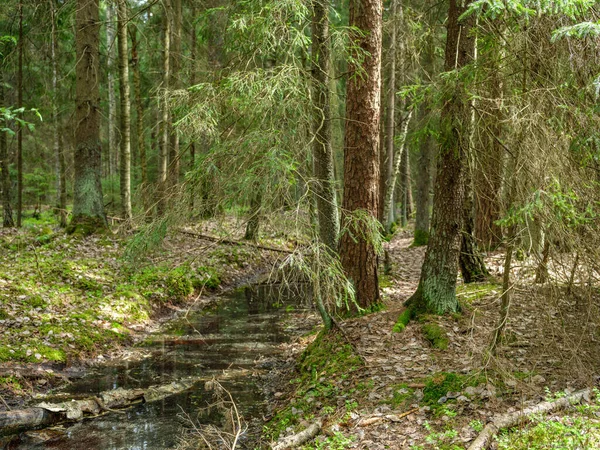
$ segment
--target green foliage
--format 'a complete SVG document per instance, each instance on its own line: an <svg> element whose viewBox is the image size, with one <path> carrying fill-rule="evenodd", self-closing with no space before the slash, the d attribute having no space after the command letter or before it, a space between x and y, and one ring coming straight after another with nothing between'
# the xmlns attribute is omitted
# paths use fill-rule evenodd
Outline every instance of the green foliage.
<svg viewBox="0 0 600 450"><path fill-rule="evenodd" d="M28 113L33 113L42 122L42 117L38 110L34 108L28 109L21 107L20 108L6 107L1 106L0 109L0 122L4 125L0 129L0 131L12 136L16 134L8 125L9 123L14 122L19 126L27 129L32 132L35 130L35 124L23 119L23 114Z"/></svg>
<svg viewBox="0 0 600 450"><path fill-rule="evenodd" d="M301 447L305 450L343 450L349 448L348 446L355 440L352 436L346 437L342 432L336 431L332 435L327 437L323 440L319 440L312 444Z"/></svg>
<svg viewBox="0 0 600 450"><path fill-rule="evenodd" d="M392 332L401 332L405 329L408 324L415 316L415 312L413 308L408 307L401 313L393 328Z"/></svg>
<svg viewBox="0 0 600 450"><path fill-rule="evenodd" d="M553 42L557 41L566 37L572 37L580 39L596 37L600 35L600 23L596 22L582 22L577 24L569 26L565 26L560 28L556 30L552 33L552 40Z"/></svg>
<svg viewBox="0 0 600 450"><path fill-rule="evenodd" d="M195 273L192 277L192 284L194 288L199 290L204 287L211 289L215 289L220 286L221 282L220 277L218 273L215 268L201 266L196 269Z"/></svg>
<svg viewBox="0 0 600 450"><path fill-rule="evenodd" d="M438 325L434 323L426 323L422 325L422 331L427 339L431 344L435 348L442 350L447 349L449 341L443 329Z"/></svg>
<svg viewBox="0 0 600 450"><path fill-rule="evenodd" d="M438 400L449 392L459 392L468 386L476 386L486 380L480 376L476 376L462 375L451 372L440 372L429 377L426 381L426 385L423 391L424 396L423 397L422 402L433 407L439 407Z"/></svg>
<svg viewBox="0 0 600 450"><path fill-rule="evenodd" d="M571 18L578 17L591 9L595 4L595 0L476 0L471 3L462 17L463 18L474 13L487 18L496 19L503 17L514 18L522 17L528 19L545 15L565 15Z"/></svg>
<svg viewBox="0 0 600 450"><path fill-rule="evenodd" d="M421 230L415 230L414 235L414 239L412 245L414 247L423 246L428 244L429 238L429 234L427 231Z"/></svg>

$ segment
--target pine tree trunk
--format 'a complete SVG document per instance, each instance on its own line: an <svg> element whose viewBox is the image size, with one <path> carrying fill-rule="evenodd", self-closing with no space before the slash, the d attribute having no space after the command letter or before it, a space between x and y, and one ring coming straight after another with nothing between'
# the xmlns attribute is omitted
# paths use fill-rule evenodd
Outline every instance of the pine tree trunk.
<svg viewBox="0 0 600 450"><path fill-rule="evenodd" d="M141 183L142 191L147 185L148 181L145 138L144 137L144 117L143 104L141 90L141 85L140 66L138 48L137 32L134 28L131 33L132 43L132 59L131 63L133 71L133 78L136 113L137 154L138 155L141 172Z"/></svg>
<svg viewBox="0 0 600 450"><path fill-rule="evenodd" d="M126 0L118 0L117 10L118 20L119 73L120 93L120 132L121 136L120 151L120 192L121 198L122 218L128 222L132 220L131 189L131 116L129 74L127 30L128 16Z"/></svg>
<svg viewBox="0 0 600 450"><path fill-rule="evenodd" d="M328 17L330 4L329 0L313 0L312 40L314 117L313 128L314 135L313 152L313 163L315 182L315 193L318 215L319 234L321 242L328 246L331 250L336 251L339 232L339 220L335 187L334 165L333 158L329 79L330 56L329 23Z"/></svg>
<svg viewBox="0 0 600 450"><path fill-rule="evenodd" d="M487 270L482 256L478 249L475 239L473 235L474 223L473 189L471 180L467 180L465 187L465 199L463 209L464 213L464 227L462 231L460 256L459 263L462 276L464 283L480 282L484 281L489 274Z"/></svg>
<svg viewBox="0 0 600 450"><path fill-rule="evenodd" d="M361 211L376 219L378 211L379 177L379 133L380 111L382 25L382 0L361 0L350 2L350 26L358 28L362 33L351 35L352 44L358 46L365 52L360 75L356 74L359 69L350 63L346 100L346 124L344 148L344 184L343 207L345 228L349 230L342 234L340 245L341 261L347 277L354 283L357 303L360 307L367 308L379 300L378 278L377 271L378 257L372 242L365 237L366 232L364 223L353 219L352 214Z"/></svg>
<svg viewBox="0 0 600 450"><path fill-rule="evenodd" d="M50 0L49 5L51 13L51 56L52 78L53 104L53 141L54 153L56 157L56 164L57 194L56 203L58 207L58 214L60 227L65 228L67 224L67 217L66 192L64 168L64 156L62 152L59 127L58 110L58 66L57 62L58 48L58 42L56 29L57 25L56 6L54 0Z"/></svg>
<svg viewBox="0 0 600 450"><path fill-rule="evenodd" d="M168 104L166 98L169 87L170 79L170 53L171 31L171 5L170 0L165 0L165 11L163 17L163 71L161 107L161 120L159 156L158 166L157 187L157 215L161 217L165 213L167 201L167 170L169 151L169 129L170 117Z"/></svg>
<svg viewBox="0 0 600 450"><path fill-rule="evenodd" d="M409 214L409 192L410 188L409 181L410 183L409 174L410 167L409 164L409 151L402 152L401 165L401 175L400 182L401 188L401 215L400 219L402 228L406 227L407 225Z"/></svg>
<svg viewBox="0 0 600 450"><path fill-rule="evenodd" d="M21 227L22 223L22 215L23 203L22 199L23 191L23 156L22 147L23 129L22 125L17 124L17 206L16 204L17 212L17 227ZM19 29L18 46L17 50L18 54L17 93L17 108L23 108L23 1L19 0ZM23 120L23 112L19 113L19 117Z"/></svg>
<svg viewBox="0 0 600 450"><path fill-rule="evenodd" d="M417 161L416 174L416 211L414 237L413 245L417 246L428 245L429 237L431 198L430 192L431 190L433 165L434 145L433 140L428 132L422 139L419 144L419 153ZM428 115L429 105L425 103L420 106L421 123L425 122L429 119Z"/></svg>
<svg viewBox="0 0 600 450"><path fill-rule="evenodd" d="M181 0L171 0L172 10L172 33L170 54L172 67L170 73L171 74L170 89L178 89L180 86L179 77L181 68L182 18L182 5ZM169 147L169 159L168 184L170 189L174 188L179 184L180 170L180 140L179 135L173 124L174 120L172 117L169 123L170 144Z"/></svg>
<svg viewBox="0 0 600 450"><path fill-rule="evenodd" d="M104 210L101 180L100 106L99 89L99 5L98 0L78 0L76 7L76 119L74 167L75 173L73 215L68 231L74 232L78 231L87 234L107 225Z"/></svg>
<svg viewBox="0 0 600 450"><path fill-rule="evenodd" d="M117 127L116 121L117 115L117 111L115 91L114 70L115 53L116 49L115 40L114 16L115 16L113 3L109 1L106 7L106 22L107 74L108 106L108 147L107 151L108 169L107 174L111 177L117 173L117 137L116 133Z"/></svg>
<svg viewBox="0 0 600 450"><path fill-rule="evenodd" d="M3 222L3 228L14 227L14 223L10 201L11 201L10 195L11 185L9 169L9 159L7 141L7 133L3 131L0 131L0 180L2 192ZM0 71L0 107L6 107L5 94L3 70ZM4 65L3 59L0 59L2 66ZM0 66L0 69L4 68Z"/></svg>
<svg viewBox="0 0 600 450"><path fill-rule="evenodd" d="M190 28L190 81L189 79L190 86L196 85L197 57L197 32L195 22L193 22ZM190 145L190 163L189 170L192 171L195 165L196 147L196 142L193 136ZM195 206L195 188L194 183L190 183L189 189L190 191L189 209L192 215L194 214ZM197 10L195 4L192 4L192 17L197 17Z"/></svg>
<svg viewBox="0 0 600 450"><path fill-rule="evenodd" d="M433 211L431 233L418 288L409 301L417 313L428 311L440 314L457 311L456 284L461 243L461 230L464 222L463 213L468 150L470 138L469 130L471 122L469 100L464 86L460 80L456 80L453 89L448 89L449 93L443 104L441 115L441 124L440 155L438 161L438 170L434 190ZM459 22L460 15L465 11L467 4L461 6L457 0L450 0L445 55L445 72L461 69L472 60L474 49L474 39L470 32L472 25L472 18Z"/></svg>

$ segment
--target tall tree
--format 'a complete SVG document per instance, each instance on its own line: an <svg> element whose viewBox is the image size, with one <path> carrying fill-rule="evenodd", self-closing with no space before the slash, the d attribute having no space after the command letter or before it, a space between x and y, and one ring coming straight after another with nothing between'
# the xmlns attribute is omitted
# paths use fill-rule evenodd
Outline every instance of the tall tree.
<svg viewBox="0 0 600 450"><path fill-rule="evenodd" d="M161 101L160 138L158 168L157 191L158 197L157 202L157 213L160 217L165 212L167 199L167 173L169 149L169 125L170 119L169 108L167 98L170 81L170 71L171 67L170 52L172 21L172 8L170 0L164 0L163 29L163 70L162 87L163 93Z"/></svg>
<svg viewBox="0 0 600 450"><path fill-rule="evenodd" d="M68 231L80 231L84 233L90 233L106 226L101 181L100 105L99 90L99 0L78 0L76 6L76 115L74 169L75 173L74 190L73 216Z"/></svg>
<svg viewBox="0 0 600 450"><path fill-rule="evenodd" d="M180 77L182 54L182 0L170 0L171 8L172 31L170 56L171 58L171 73L170 89L176 89L180 87ZM178 186L180 174L180 140L179 135L173 124L173 118L169 123L170 144L169 145L169 160L168 164L169 168L168 175L169 180L168 183L170 187Z"/></svg>
<svg viewBox="0 0 600 450"><path fill-rule="evenodd" d="M114 6L112 1L108 1L106 9L106 36L107 58L107 80L108 102L108 123L107 127L108 133L108 146L106 154L107 162L107 174L112 176L117 173L118 156L117 143L117 111L115 91L115 77L114 73L116 44L115 43L115 26L114 28L115 19Z"/></svg>
<svg viewBox="0 0 600 450"><path fill-rule="evenodd" d="M469 101L465 87L464 68L472 61L475 41L471 33L473 17L458 21L468 4L462 4L457 0L450 0L447 24L447 32L444 70L452 73L445 88L445 96L441 113L440 148L436 181L434 189L433 212L430 238L417 290L409 300L409 305L417 312L429 311L441 314L458 310L456 283L461 242L461 231L464 223L463 214L467 163L466 159L469 152L471 115Z"/></svg>
<svg viewBox="0 0 600 450"><path fill-rule="evenodd" d="M431 197L430 193L432 180L434 147L434 143L429 130L429 105L425 103L419 106L421 122L425 122L425 132L421 134L419 142L419 150L416 165L416 208L414 238L413 245L417 246L426 245L429 239L430 217Z"/></svg>
<svg viewBox="0 0 600 450"><path fill-rule="evenodd" d="M139 159L139 163L141 171L141 184L143 190L147 186L148 180L147 169L146 146L144 135L144 115L143 100L141 90L141 83L140 64L137 35L137 30L133 26L131 30L132 48L132 54L131 63L133 71L133 79L136 114L137 154Z"/></svg>
<svg viewBox="0 0 600 450"><path fill-rule="evenodd" d="M122 218L127 221L132 220L131 191L131 127L129 73L127 30L128 17L126 0L118 0L117 10L118 22L119 72L120 94L120 135L121 140L120 145L120 187L122 214Z"/></svg>
<svg viewBox="0 0 600 450"><path fill-rule="evenodd" d="M3 221L3 227L14 227L14 223L12 213L10 191L11 183L9 169L9 160L7 141L7 131L0 131L0 178L2 193ZM3 71L0 70L0 107L5 107L5 93Z"/></svg>
<svg viewBox="0 0 600 450"><path fill-rule="evenodd" d="M23 195L23 126L20 122L17 126L17 223L17 227L21 227L22 223ZM18 53L17 92L17 108L23 108L23 1L19 0L19 28L18 45L17 49ZM19 115L22 120L23 118L23 114L21 111Z"/></svg>
<svg viewBox="0 0 600 450"><path fill-rule="evenodd" d="M339 220L336 195L332 139L332 131L329 84L331 59L330 54L329 27L329 0L313 0L312 38L314 117L313 130L314 134L313 149L313 159L315 183L315 192L320 240L333 251L337 250L337 243L339 232Z"/></svg>
<svg viewBox="0 0 600 450"><path fill-rule="evenodd" d="M57 27L58 23L57 8L54 0L50 0L49 5L51 13L51 55L52 77L53 101L52 109L53 111L53 138L54 152L56 157L57 197L59 223L62 228L67 227L67 204L66 181L66 166L65 162L64 151L61 145L61 139L59 125L58 105L59 101L58 94L58 46Z"/></svg>
<svg viewBox="0 0 600 450"><path fill-rule="evenodd" d="M360 307L368 307L379 300L378 277L377 270L378 258L372 236L365 220L365 216L376 221L379 201L379 135L380 113L382 24L382 0L355 0L350 2L349 12L350 26L360 30L352 34L351 39L355 62L349 63L349 75L346 94L346 124L344 144L344 177L343 216L345 232L341 235L340 254L342 264L347 276L354 284L357 302ZM362 215L362 220L356 220Z"/></svg>

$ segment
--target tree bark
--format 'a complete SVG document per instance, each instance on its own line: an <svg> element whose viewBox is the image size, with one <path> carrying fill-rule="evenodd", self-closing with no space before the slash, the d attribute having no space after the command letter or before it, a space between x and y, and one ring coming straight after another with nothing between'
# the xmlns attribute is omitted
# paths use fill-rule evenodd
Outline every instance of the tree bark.
<svg viewBox="0 0 600 450"><path fill-rule="evenodd" d="M100 107L99 88L99 5L98 0L78 0L76 8L76 119L74 167L75 171L73 216L69 228L71 232L80 231L86 234L91 233L106 226L101 181Z"/></svg>
<svg viewBox="0 0 600 450"><path fill-rule="evenodd" d="M107 22L106 26L107 64L107 79L108 101L108 146L107 153L108 167L107 174L112 177L117 171L117 157L118 153L117 146L117 137L116 133L117 127L116 121L117 113L115 90L114 71L115 61L115 39L114 16L115 16L113 3L109 0L106 7L106 18Z"/></svg>
<svg viewBox="0 0 600 450"><path fill-rule="evenodd" d="M126 0L118 0L117 11L118 21L119 73L120 95L120 132L121 136L120 149L120 192L121 198L122 218L128 222L132 220L131 189L131 112L130 99L129 72L127 30L128 16Z"/></svg>
<svg viewBox="0 0 600 450"><path fill-rule="evenodd" d="M459 262L461 272L464 283L483 282L489 274L487 270L482 256L478 249L477 244L473 235L474 221L473 188L471 178L465 184L465 199L463 208L464 220L464 225L461 238L461 248Z"/></svg>
<svg viewBox="0 0 600 450"><path fill-rule="evenodd" d="M0 179L2 191L3 223L4 228L14 227L14 223L11 205L11 197L10 193L11 189L11 185L9 167L9 160L7 140L7 133L3 131L0 131ZM0 70L0 106L2 107L6 106L5 95L3 70ZM0 69L3 69L4 60L0 59L1 64Z"/></svg>
<svg viewBox="0 0 600 450"><path fill-rule="evenodd" d="M123 0L118 0L117 9L117 13L119 48L119 95L121 103L121 113L119 122L119 126L121 134L121 159L119 167L120 177L121 203L121 217L128 222L132 220L131 203L131 107L129 91L129 47L127 41L127 3Z"/></svg>
<svg viewBox="0 0 600 450"><path fill-rule="evenodd" d="M466 169L466 159L469 153L470 131L470 114L469 101L462 81L456 77L448 91L441 114L440 156L438 162L438 171L434 192L432 224L430 238L417 290L408 302L417 313L428 311L440 314L458 311L459 306L456 296L456 283L461 242L461 232L464 220L463 215ZM447 28L447 36L445 54L445 71L455 73L471 61L474 53L474 39L470 32L473 21L472 17L460 23L459 18L469 3L461 4L456 0L450 0Z"/></svg>
<svg viewBox="0 0 600 450"><path fill-rule="evenodd" d="M320 240L333 251L337 251L337 243L339 232L339 220L335 187L335 181L333 155L329 83L330 69L329 12L330 0L313 0L312 41L313 66L312 68L313 80L314 115L313 124L314 139L313 146L313 164L315 183L315 194L316 199Z"/></svg>
<svg viewBox="0 0 600 450"><path fill-rule="evenodd" d="M51 56L52 78L53 102L53 139L54 153L56 157L57 197L58 214L60 227L65 228L67 225L66 184L65 165L63 150L61 144L59 125L58 108L58 66L57 59L58 55L57 22L57 8L54 0L50 0L49 5L51 13Z"/></svg>
<svg viewBox="0 0 600 450"><path fill-rule="evenodd" d="M182 5L181 0L170 0L172 11L172 33L170 54L172 67L170 71L171 79L169 87L172 89L177 89L181 86L179 77L181 68L182 20ZM180 170L180 140L179 135L173 124L173 117L168 124L170 138L169 153L168 185L171 190L179 184Z"/></svg>
<svg viewBox="0 0 600 450"><path fill-rule="evenodd" d="M159 150L157 189L157 215L161 216L165 214L167 199L167 170L169 151L169 128L170 119L169 108L167 98L170 81L170 70L171 66L170 61L171 25L171 14L172 10L170 0L164 0L163 31L163 71L161 109L161 138Z"/></svg>
<svg viewBox="0 0 600 450"><path fill-rule="evenodd" d="M144 120L143 101L141 91L141 84L140 65L138 49L137 31L134 27L131 32L132 46L132 56L131 63L133 71L133 78L136 113L137 154L138 155L141 172L141 186L143 190L146 187L148 183L146 152L146 144L144 136Z"/></svg>
<svg viewBox="0 0 600 450"><path fill-rule="evenodd" d="M418 246L427 245L429 238L430 219L431 197L430 191L432 182L433 160L434 151L433 146L433 140L428 131L423 136L419 144L419 151L416 170L416 213L413 245ZM420 105L420 110L421 122L427 122L429 118L428 112L429 108L427 103Z"/></svg>
<svg viewBox="0 0 600 450"><path fill-rule="evenodd" d="M22 143L23 133L23 127L21 124L17 124L17 204L16 206L17 220L16 227L22 227L23 191L23 147ZM20 0L18 8L19 10L19 29L18 46L17 50L18 54L17 91L17 108L23 108L23 1ZM19 116L22 121L23 118L23 113L20 111Z"/></svg>
<svg viewBox="0 0 600 450"><path fill-rule="evenodd" d="M349 64L349 74L346 97L346 124L344 148L344 192L343 197L344 227L348 230L341 235L340 250L341 261L347 277L354 283L357 304L365 309L379 300L378 278L377 271L378 258L372 239L368 237L364 222L353 216L357 211L361 211L376 220L378 211L379 179L379 133L380 111L382 25L382 0L358 0L350 2L350 26L358 28L362 33L351 35L352 45L358 47L365 53L353 56L361 60L361 67L356 67L356 63Z"/></svg>

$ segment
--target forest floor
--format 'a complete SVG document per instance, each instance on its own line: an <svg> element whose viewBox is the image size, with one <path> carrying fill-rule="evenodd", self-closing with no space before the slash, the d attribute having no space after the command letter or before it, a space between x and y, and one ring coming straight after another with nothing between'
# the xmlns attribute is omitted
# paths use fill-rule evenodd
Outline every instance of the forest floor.
<svg viewBox="0 0 600 450"><path fill-rule="evenodd" d="M53 227L51 213L45 213L38 219L26 219L23 229L0 229L0 410L21 405L33 396L83 375L88 366L105 362L110 359L136 357L130 350L133 344L144 339L149 332L156 331L162 322L187 309L206 306L226 290L245 284L271 268L281 253L259 250L251 245L232 245L200 239L196 236L176 232L169 235L159 250L136 259L127 258L127 243L131 241L111 232L88 237L70 236ZM192 231L213 236L241 237L233 222L226 230L209 224ZM265 240L266 245L285 247L284 241L275 238Z"/></svg>
<svg viewBox="0 0 600 450"><path fill-rule="evenodd" d="M291 380L288 385L278 385L273 396L282 400L273 406L272 417L266 428L265 441L274 440L308 426L317 417L324 419L323 433L304 449L464 449L478 434L486 423L497 415L518 410L596 383L600 371L600 338L598 298L582 298L574 287L570 294L559 284L534 286L535 261L515 261L511 275L515 282L505 338L496 355L490 358L488 348L499 317L501 288L500 281L504 257L502 252L489 253L485 259L491 274L489 282L458 286L458 294L463 311L451 317L426 317L409 323L403 332L392 331L406 301L417 288L425 247L411 248L412 235L400 231L388 246L393 265L390 275L381 280L385 308L381 311L339 322L343 331L326 340L320 335L318 345L309 345L315 336L307 337L290 348L297 356L296 367L280 377ZM600 448L600 401L573 411L538 418L530 427L500 436L492 448L513 449L573 449ZM559 257L550 267L551 276L558 278L562 267Z"/></svg>

